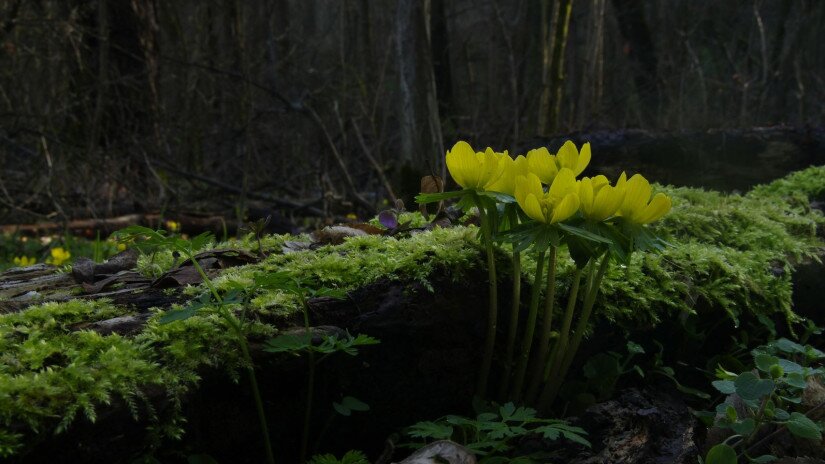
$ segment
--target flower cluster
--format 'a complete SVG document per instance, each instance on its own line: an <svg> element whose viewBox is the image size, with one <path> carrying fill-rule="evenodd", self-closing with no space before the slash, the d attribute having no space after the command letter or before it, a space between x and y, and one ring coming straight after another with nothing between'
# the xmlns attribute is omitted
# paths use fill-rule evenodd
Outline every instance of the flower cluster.
<svg viewBox="0 0 825 464"><path fill-rule="evenodd" d="M50 250L50 258L48 258L46 262L55 266L59 266L67 262L71 257L71 253L67 250L61 247L55 247Z"/></svg>
<svg viewBox="0 0 825 464"><path fill-rule="evenodd" d="M628 178L623 172L614 185L603 175L576 179L589 164L591 157L590 143L586 143L578 150L573 142L567 140L557 154L552 154L545 148L530 150L526 156L510 157L507 152L500 153L488 148L483 152L475 152L468 143L460 141L447 153L446 164L453 179L464 189L502 193L513 196L524 213L533 220L547 224L552 224L564 221L578 213L586 220L600 222L616 217L621 217L629 223L643 225L656 221L671 209L671 199L661 192L653 195L650 184L640 173Z"/></svg>
<svg viewBox="0 0 825 464"><path fill-rule="evenodd" d="M496 343L498 316L496 265L492 242L511 242L512 246L513 297L499 395L509 400L531 402L546 410L552 404L587 329L602 279L612 258L628 264L632 251L658 248L660 241L644 227L662 217L671 209L671 199L663 193L654 194L650 184L640 173L629 177L623 172L613 184L606 176L580 177L591 161L591 148L588 142L579 149L569 140L554 154L544 147L531 150L525 155L511 157L507 151L497 152L490 148L478 153L467 142L459 141L446 153L446 165L452 177L463 190L436 194L423 194L417 197L422 204L460 196L463 208L475 207L479 212L481 237L487 252L489 287L488 327L477 391L478 396L485 396ZM565 247L576 266L560 328L554 330L557 255ZM535 280L526 317L522 317L520 301L521 273L520 253L531 247L536 256ZM539 319L540 287L545 261L548 268L543 312ZM523 319L525 325L522 331L520 356L515 354L518 326ZM576 312L580 287L584 293L580 310ZM536 330L541 319L541 330Z"/></svg>

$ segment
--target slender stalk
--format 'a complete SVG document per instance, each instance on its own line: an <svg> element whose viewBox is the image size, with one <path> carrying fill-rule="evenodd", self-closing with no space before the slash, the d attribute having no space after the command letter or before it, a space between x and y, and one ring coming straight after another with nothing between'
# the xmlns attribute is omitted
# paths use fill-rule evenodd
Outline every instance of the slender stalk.
<svg viewBox="0 0 825 464"><path fill-rule="evenodd" d="M275 460L269 435L269 432L262 399L254 369L253 361L250 354L248 344L241 324L225 306L223 300L211 280L207 275L196 259L193 253L187 253L188 257L208 288L218 304L219 310L222 317L230 326L233 331L240 346L243 358L247 366L247 371L259 421L264 440L266 459L267 464L274 464Z"/></svg>
<svg viewBox="0 0 825 464"><path fill-rule="evenodd" d="M521 253L517 251L514 243L512 255L512 277L513 281L512 294L512 301L506 349L506 359L504 376L500 385L499 398L504 399L508 390L513 363L520 310L521 290ZM518 223L518 215L515 209L509 208L510 226L511 228Z"/></svg>
<svg viewBox="0 0 825 464"><path fill-rule="evenodd" d="M602 258L594 280L589 289L584 304L581 316L578 322L568 351L565 357L562 370L562 377L566 374L579 347L583 338L584 333L587 329L594 305L600 289L601 283L609 265L610 258L609 254L605 254Z"/></svg>
<svg viewBox="0 0 825 464"><path fill-rule="evenodd" d="M554 384L557 380L558 376L558 372L567 348L572 321L578 297L578 293L580 286L582 272L582 268L577 268L574 273L573 280L569 295L563 323L559 334L559 338L554 347L548 363L546 366L547 371L543 372L542 379L553 377L549 384Z"/></svg>
<svg viewBox="0 0 825 464"><path fill-rule="evenodd" d="M496 335L498 306L497 295L497 283L494 252L492 238L492 233L490 219L486 213L482 205L478 204L480 214L482 234L487 256L488 273L489 283L489 298L488 321L486 339L481 370L476 391L479 397L485 398L490 369L491 367Z"/></svg>
<svg viewBox="0 0 825 464"><path fill-rule="evenodd" d="M309 365L307 381L307 396L304 419L304 424L301 444L300 457L300 463L306 462L308 448L310 429L310 422L311 418L314 393L315 377L315 353L311 346L312 342L312 332L309 319L309 310L307 302L303 295L299 293L298 296L303 309L305 332L309 338L310 348L308 352Z"/></svg>
<svg viewBox="0 0 825 464"><path fill-rule="evenodd" d="M567 374L582 340L592 314L592 310L603 278L608 267L610 254L606 253L603 257L596 274L592 282L588 287L583 306L577 325L569 346L564 354L560 368L557 374L545 388L539 401L540 408L545 411L552 405Z"/></svg>
<svg viewBox="0 0 825 464"><path fill-rule="evenodd" d="M527 398L534 398L537 394L539 388L543 379L544 367L549 355L550 349L550 340L552 333L552 323L555 299L557 247L551 245L549 258L548 277L546 284L546 297L543 316L542 329L539 345L539 355L535 362L533 370L531 382L528 389Z"/></svg>
<svg viewBox="0 0 825 464"><path fill-rule="evenodd" d="M531 299L526 323L522 341L521 353L518 364L512 390L510 396L515 403L520 400L525 376L528 364L534 335L540 297L541 281L542 281L545 258L545 251L538 252L535 277L531 293Z"/></svg>

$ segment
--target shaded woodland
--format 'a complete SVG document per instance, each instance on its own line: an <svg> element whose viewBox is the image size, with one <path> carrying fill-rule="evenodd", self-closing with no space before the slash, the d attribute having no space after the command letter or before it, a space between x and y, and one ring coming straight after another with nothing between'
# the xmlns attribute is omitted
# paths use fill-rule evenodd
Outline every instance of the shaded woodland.
<svg viewBox="0 0 825 464"><path fill-rule="evenodd" d="M512 151L538 140L548 143L573 132L635 128L657 132L773 126L820 127L825 109L825 43L820 39L825 3L809 0L763 0L728 2L608 0L419 0L215 1L99 0L0 0L0 214L6 223L105 217L139 211L223 211L241 221L254 209L277 210L288 216L334 216L354 212L371 213L397 196L407 197L418 190L421 175L445 173L444 152L457 138Z"/></svg>

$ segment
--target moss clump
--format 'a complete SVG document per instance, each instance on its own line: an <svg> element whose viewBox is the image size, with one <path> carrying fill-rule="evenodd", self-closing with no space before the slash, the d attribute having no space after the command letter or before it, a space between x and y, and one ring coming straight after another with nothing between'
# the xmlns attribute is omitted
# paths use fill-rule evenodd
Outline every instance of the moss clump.
<svg viewBox="0 0 825 464"><path fill-rule="evenodd" d="M27 424L32 431L64 430L80 412L93 422L96 418L96 408L119 397L137 416L138 408L136 400L143 396L141 388L150 385L164 386L173 379L167 378L142 345L117 335L104 336L90 331L72 331L71 326L80 322L100 320L124 314L123 310L103 301L97 302L75 300L64 303L48 303L28 308L23 313L0 315L0 418L0 456L7 456L23 447L24 431L8 429L13 425Z"/></svg>
<svg viewBox="0 0 825 464"><path fill-rule="evenodd" d="M355 289L383 279L417 281L432 290L431 279L437 269L447 269L454 280L460 279L466 271L480 265L480 250L477 245L475 228L458 227L449 229L436 229L415 234L407 238L386 237L373 235L352 237L340 245L322 247L318 249L282 254L273 254L261 263L230 269L224 272L215 282L219 289L228 289L233 283L250 284L255 273L283 271L292 273L318 285L348 290ZM281 292L271 291L258 294L252 301L253 309L264 315L278 314L284 315L299 309L294 298Z"/></svg>
<svg viewBox="0 0 825 464"><path fill-rule="evenodd" d="M600 316L623 325L649 327L677 313L722 309L734 322L746 312L766 315L780 313L792 320L790 270L797 259L816 256L822 245L815 232L825 222L821 214L808 208L808 197L825 193L825 174L821 168L811 168L738 197L695 189L664 187L673 197L674 211L656 227L674 246L656 254L636 253L629 268L612 267L605 281L599 304ZM22 452L41 435L66 428L79 413L94 421L98 406L117 400L125 402L136 415L147 387L162 387L174 404L199 380L198 371L205 366L221 367L234 375L243 364L233 339L221 319L207 308L190 319L162 325L158 322L161 311L152 317L142 332L131 339L76 329L79 323L107 319L130 313L107 302L74 301L33 306L19 313L0 315L0 458ZM226 270L215 282L222 291L238 283L251 283L256 272L288 271L320 285L350 290L384 279L419 282L432 289L432 277L444 269L457 281L483 264L474 226L425 231L405 238L376 236L353 237L336 246L325 246L316 250L284 253L282 249L286 241L309 241L308 236L263 236L263 249L270 255L263 262ZM245 328L248 337L261 338L275 334L275 327L262 321L293 313L298 307L293 298L278 291L263 291L253 295ZM160 251L140 258L139 268L154 276L175 264L171 251ZM561 261L559 295L565 295L573 265L570 260ZM215 245L257 250L257 240L251 236ZM174 421L156 424L155 428L173 436L182 433ZM527 253L523 267L529 280L535 263ZM189 294L203 293L203 288L192 287Z"/></svg>
<svg viewBox="0 0 825 464"><path fill-rule="evenodd" d="M781 197L792 198L798 198L802 197L809 201L821 201L825 198L825 166L812 167L792 173L785 177L767 184L756 186L746 195L753 198L761 198L763 199Z"/></svg>

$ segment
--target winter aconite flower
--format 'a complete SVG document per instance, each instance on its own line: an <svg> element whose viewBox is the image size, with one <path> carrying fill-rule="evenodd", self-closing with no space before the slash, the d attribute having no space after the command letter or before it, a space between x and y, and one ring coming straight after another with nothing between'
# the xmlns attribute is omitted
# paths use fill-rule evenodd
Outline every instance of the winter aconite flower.
<svg viewBox="0 0 825 464"><path fill-rule="evenodd" d="M625 189L609 185L608 179L602 175L591 178L585 177L580 180L578 193L580 201L580 210L583 216L589 220L599 222L615 215L623 203L625 196Z"/></svg>
<svg viewBox="0 0 825 464"><path fill-rule="evenodd" d="M641 174L636 174L627 181L625 172L623 172L617 182L617 188L625 189L625 194L620 211L621 216L631 223L638 224L647 224L656 221L667 213L671 208L671 199L666 195L662 193L657 193L651 200L652 189L649 182Z"/></svg>
<svg viewBox="0 0 825 464"><path fill-rule="evenodd" d="M459 141L446 153L446 164L450 174L457 184L466 189L481 190L487 190L498 181L504 172L505 164L504 157L496 153L490 148L483 152L476 153L467 142Z"/></svg>
<svg viewBox="0 0 825 464"><path fill-rule="evenodd" d="M166 220L165 225L170 232L175 233L180 231L181 227L180 223L172 220Z"/></svg>
<svg viewBox="0 0 825 464"><path fill-rule="evenodd" d="M527 160L529 171L537 176L541 182L548 185L552 183L559 170L555 155L550 154L546 147L541 147L529 151L526 158Z"/></svg>
<svg viewBox="0 0 825 464"><path fill-rule="evenodd" d="M20 256L22 257L15 257L13 258L13 262L16 266L23 267L30 266L36 263L36 259L33 257Z"/></svg>
<svg viewBox="0 0 825 464"><path fill-rule="evenodd" d="M495 182L489 186L487 190L504 193L512 196L515 192L515 181L518 176L524 176L529 172L528 161L524 156L520 155L514 159L506 154L502 154L502 158L504 162L504 170L502 176Z"/></svg>
<svg viewBox="0 0 825 464"><path fill-rule="evenodd" d="M579 206L575 177L572 171L566 168L561 168L546 193L544 192L540 179L534 174L530 173L526 176L519 176L516 181L515 197L519 205L528 216L537 221L547 224L553 224L564 220L575 214Z"/></svg>
<svg viewBox="0 0 825 464"><path fill-rule="evenodd" d="M582 144L581 151L577 150L574 142L567 140L556 154L556 158L559 168L567 168L574 172L574 176L579 176L589 164L591 157L590 142Z"/></svg>
<svg viewBox="0 0 825 464"><path fill-rule="evenodd" d="M51 249L50 253L51 257L47 261L47 262L56 266L60 266L71 258L71 253L67 250L61 247L56 247Z"/></svg>

